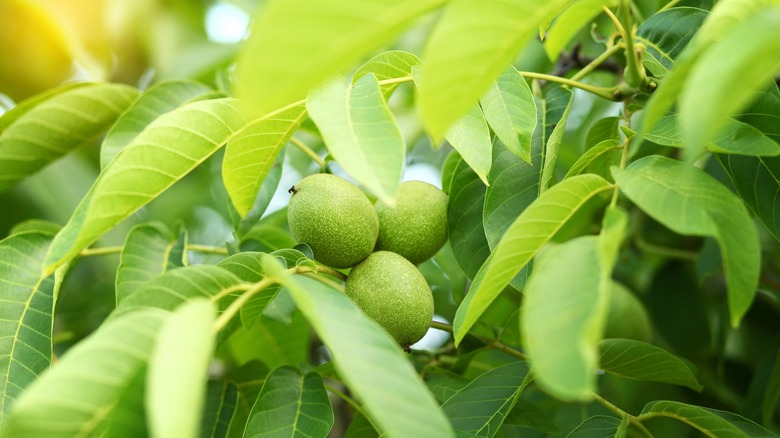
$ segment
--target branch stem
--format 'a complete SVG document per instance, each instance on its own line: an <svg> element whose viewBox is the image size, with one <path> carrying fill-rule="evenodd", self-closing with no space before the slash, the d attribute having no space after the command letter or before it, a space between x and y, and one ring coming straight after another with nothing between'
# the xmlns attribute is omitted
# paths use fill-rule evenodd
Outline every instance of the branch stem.
<svg viewBox="0 0 780 438"><path fill-rule="evenodd" d="M533 72L522 71L518 73L527 78L536 79L559 83L571 87L578 88L610 101L618 101L614 94L615 88L608 88L595 86L577 81L552 75Z"/></svg>
<svg viewBox="0 0 780 438"><path fill-rule="evenodd" d="M614 55L621 50L625 46L621 43L613 45L585 66L569 79L573 81L578 81L594 70L609 58Z"/></svg>
<svg viewBox="0 0 780 438"><path fill-rule="evenodd" d="M228 255L228 250L224 247L219 247L203 245L195 244L187 244L187 251L193 251L208 254Z"/></svg>

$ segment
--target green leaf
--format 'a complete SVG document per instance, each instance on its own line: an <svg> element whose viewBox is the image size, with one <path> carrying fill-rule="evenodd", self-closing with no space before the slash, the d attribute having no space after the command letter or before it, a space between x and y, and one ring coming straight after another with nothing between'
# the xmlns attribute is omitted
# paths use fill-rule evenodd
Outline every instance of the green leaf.
<svg viewBox="0 0 780 438"><path fill-rule="evenodd" d="M235 106L235 101L230 99L215 99L191 103L158 117L128 145L122 151L100 175L69 221L55 239L46 262L49 272L72 257L113 227L159 195L213 154L226 142L236 136L247 123Z"/></svg>
<svg viewBox="0 0 780 438"><path fill-rule="evenodd" d="M498 432L505 418L513 407L520 393L525 388L529 366L524 362L515 362L498 367L479 376L442 404L442 408L449 418L452 425L456 430L465 432L478 436L492 437Z"/></svg>
<svg viewBox="0 0 780 438"><path fill-rule="evenodd" d="M548 57L551 61L556 62L561 52L583 27L587 25L602 12L602 8L612 1L610 0L580 0L575 2L558 16L544 38L544 47Z"/></svg>
<svg viewBox="0 0 780 438"><path fill-rule="evenodd" d="M228 213L231 218L235 235L238 239L242 239L261 219L275 194L282 177L282 173L285 157L285 149L282 149L266 175L252 206L246 216L242 217L235 208L230 200L227 201Z"/></svg>
<svg viewBox="0 0 780 438"><path fill-rule="evenodd" d="M233 273L243 281L254 283L260 281L264 276L262 268L262 263L263 253L255 252L243 252L233 255L222 260L216 265ZM251 297L240 309L240 317L243 328L248 330L254 326L262 314L268 307L278 296L281 286L277 284L270 286L265 290ZM295 257L297 253L305 259L308 260L301 252L291 250L280 250L290 257Z"/></svg>
<svg viewBox="0 0 780 438"><path fill-rule="evenodd" d="M485 201L486 189L479 177L457 153L453 152L448 158L447 162L452 163L452 172L449 180L448 213L447 221L449 240L456 261L467 277L474 278L480 266L487 258L490 252L483 225L483 205Z"/></svg>
<svg viewBox="0 0 780 438"><path fill-rule="evenodd" d="M425 381L431 392L439 402L443 403L462 389L469 383L469 380L456 373L449 370L437 368L426 369L425 376Z"/></svg>
<svg viewBox="0 0 780 438"><path fill-rule="evenodd" d="M225 378L238 388L238 397L235 409L228 428L228 432L227 436L230 438L243 438L243 435L249 414L262 388L265 378L270 371L266 365L259 361L255 360L249 362L230 372Z"/></svg>
<svg viewBox="0 0 780 438"><path fill-rule="evenodd" d="M618 418L606 416L594 416L587 419L575 428L571 433L567 435L567 438L615 438L619 436L618 432L623 422Z"/></svg>
<svg viewBox="0 0 780 438"><path fill-rule="evenodd" d="M564 180L551 188L534 201L511 225L475 277L468 294L458 309L454 321L454 338L458 344L481 315L510 281L556 233L588 200L612 188L610 184L602 178L594 175L581 175Z"/></svg>
<svg viewBox="0 0 780 438"><path fill-rule="evenodd" d="M553 421L551 417L534 404L523 399L519 399L513 408L508 414L504 422L504 426L515 426L532 428L543 433L559 435L560 431Z"/></svg>
<svg viewBox="0 0 780 438"><path fill-rule="evenodd" d="M72 436L80 434L84 436L143 436L147 434L143 406L144 373L158 332L170 313L157 309L145 309L106 322L100 329L68 351L59 361L28 388L18 400L3 432L3 436Z"/></svg>
<svg viewBox="0 0 780 438"><path fill-rule="evenodd" d="M18 120L22 116L43 102L55 96L79 87L92 84L82 82L74 82L49 89L26 99L20 102L15 106L1 115L0 116L0 133Z"/></svg>
<svg viewBox="0 0 780 438"><path fill-rule="evenodd" d="M776 55L780 50L780 6L773 8L767 8L741 23L704 53L692 68L679 102L681 128L686 147L694 156L718 135L730 116L742 109L756 97L755 92L764 87L774 74L780 72L780 59Z"/></svg>
<svg viewBox="0 0 780 438"><path fill-rule="evenodd" d="M390 436L426 436L449 437L453 436L452 428L433 397L428 391L398 345L390 336L373 321L369 319L343 294L309 277L290 277L284 273L276 261L272 259L264 264L270 275L279 278L322 341L328 347L337 369L347 385L363 402L365 408L382 432ZM277 271L272 273L271 268Z"/></svg>
<svg viewBox="0 0 780 438"><path fill-rule="evenodd" d="M117 270L116 285L116 304L120 303L145 283L169 269L184 266L188 263L186 247L187 243L186 233L175 236L161 223L139 224L129 232L120 256L120 264Z"/></svg>
<svg viewBox="0 0 780 438"><path fill-rule="evenodd" d="M334 415L322 379L317 373L311 372L304 376L297 368L286 366L273 370L267 378L250 414L244 437L327 437L334 423Z"/></svg>
<svg viewBox="0 0 780 438"><path fill-rule="evenodd" d="M204 407L205 391L209 363L214 349L214 336L212 328L215 318L214 305L205 299L195 299L177 308L161 327L149 361L146 383L145 406L151 433L157 437L197 437L201 421L201 413Z"/></svg>
<svg viewBox="0 0 780 438"><path fill-rule="evenodd" d="M562 140L569 112L573 99L573 94L570 89L561 87L554 87L545 97L544 107L546 116L544 121L545 133L543 168L540 186L540 193L546 190L550 185L555 173L555 164L557 160L558 150ZM557 110L561 115L551 120L547 119L551 112ZM553 125L552 130L548 132L547 126Z"/></svg>
<svg viewBox="0 0 780 438"><path fill-rule="evenodd" d="M246 363L256 360L260 360L267 365L272 368L284 365L298 365L308 361L311 347L311 329L300 313L294 313L289 323L282 323L266 318L260 318L248 329L237 329L227 341L233 357L238 363Z"/></svg>
<svg viewBox="0 0 780 438"><path fill-rule="evenodd" d="M341 78L337 78L310 93L307 103L307 109L322 134L329 152L348 174L364 185L372 193L385 202L390 202L399 185L405 161L406 148L404 139L388 106L379 87L376 76L369 74L359 79L354 85L348 84Z"/></svg>
<svg viewBox="0 0 780 438"><path fill-rule="evenodd" d="M595 167L602 163L612 163L614 152L622 149L622 144L618 141L609 139L601 142L590 148L582 155L577 160L566 173L564 179L581 174L591 167Z"/></svg>
<svg viewBox="0 0 780 438"><path fill-rule="evenodd" d="M524 79L513 66L509 66L481 98L480 103L486 120L499 139L512 153L526 162L531 164L531 140L537 124L537 109L530 88Z"/></svg>
<svg viewBox="0 0 780 438"><path fill-rule="evenodd" d="M366 417L360 414L356 414L353 418L344 434L343 438L379 438L378 434Z"/></svg>
<svg viewBox="0 0 780 438"><path fill-rule="evenodd" d="M416 55L398 50L392 50L380 54L370 59L355 71L352 78L352 83L356 82L368 73L373 73L376 77L378 81L401 78L411 76L413 67L421 64L421 60ZM388 99L399 85L398 83L385 84L380 86L385 99Z"/></svg>
<svg viewBox="0 0 780 438"><path fill-rule="evenodd" d="M114 318L130 312L134 312L142 308L157 308L167 310L173 310L182 304L197 298L209 298L227 289L241 284L241 280L230 272L221 267L206 265L199 265L172 269L167 271L141 286L131 295L123 300L109 318ZM228 298L220 301L219 309L223 310L235 296L229 294Z"/></svg>
<svg viewBox="0 0 780 438"><path fill-rule="evenodd" d="M625 171L614 167L612 173L622 192L649 215L672 230L683 235L710 236L717 240L721 251L728 288L728 304L732 325L736 327L751 304L758 284L760 265L760 249L757 234L749 213L742 202L728 189L704 172L688 164L660 156L649 156L634 162Z"/></svg>
<svg viewBox="0 0 780 438"><path fill-rule="evenodd" d="M222 174L224 183L231 200L236 209L242 217L247 216L254 204L266 177L269 173L281 151L297 129L306 115L305 105L301 104L285 110L270 114L232 138L227 144L222 164Z"/></svg>
<svg viewBox="0 0 780 438"><path fill-rule="evenodd" d="M115 84L96 84L72 88L49 98L31 108L0 133L0 191L10 188L26 177L38 171L48 164L80 146L96 141L131 103L137 94L137 90L128 86Z"/></svg>
<svg viewBox="0 0 780 438"><path fill-rule="evenodd" d="M674 401L654 401L647 404L638 418L641 421L656 417L669 417L688 424L708 436L723 438L741 438L776 437L774 433L743 417L729 412L692 405Z"/></svg>
<svg viewBox="0 0 780 438"><path fill-rule="evenodd" d="M521 310L521 332L523 336L523 344L534 365L534 372L540 385L553 395L564 400L589 400L596 383L596 369L598 365L598 345L607 311L610 282L604 280L602 273L607 263L600 254L599 239L594 236L585 236L557 245L538 257L534 264L534 270L525 289L524 300Z"/></svg>
<svg viewBox="0 0 780 438"><path fill-rule="evenodd" d="M707 143L706 150L717 153L762 156L772 156L780 154L780 145L779 145L757 129L748 124L730 118L712 141ZM678 116L674 115L668 115L659 119L657 123L645 135L646 139L661 145L677 147L684 147L685 143L679 124Z"/></svg>
<svg viewBox="0 0 780 438"><path fill-rule="evenodd" d="M520 2L510 1L455 0L450 2L427 42L424 59L423 82L425 86L420 93L420 103L424 124L435 139L443 136L452 123L459 119L474 105L500 73L507 67L536 32L540 25L565 4L568 0L532 0Z"/></svg>
<svg viewBox="0 0 780 438"><path fill-rule="evenodd" d="M43 260L51 240L51 236L35 233L21 233L9 237L0 241L0 301L0 377L0 426L4 425L16 401L24 389L34 381L50 365L52 349L53 297L55 285L52 277L42 277Z"/></svg>
<svg viewBox="0 0 780 438"><path fill-rule="evenodd" d="M107 134L101 146L100 153L101 168L105 168L111 160L141 132L147 126L158 117L179 107L188 101L197 100L214 92L211 88L203 84L190 80L179 80L163 81L152 86L141 94L135 101L116 121Z"/></svg>
<svg viewBox="0 0 780 438"><path fill-rule="evenodd" d="M665 76L672 68L677 57L687 45L709 13L701 9L689 7L675 7L658 13L651 16L637 28L637 40L646 46L643 60L644 64L656 77Z"/></svg>
<svg viewBox="0 0 780 438"><path fill-rule="evenodd" d="M209 381L207 388L201 427L200 437L205 438L223 438L227 436L228 431L231 420L235 412L238 399L238 388L234 383L225 382Z"/></svg>
<svg viewBox="0 0 780 438"><path fill-rule="evenodd" d="M249 102L254 113L262 114L305 97L308 91L333 75L345 69L374 49L390 41L419 16L443 4L445 0L404 0L400 1L370 0L357 2L344 2L340 0L327 0L314 2L309 0L286 0L267 3L259 12L237 65L237 94Z"/></svg>
<svg viewBox="0 0 780 438"><path fill-rule="evenodd" d="M601 351L600 366L606 372L629 379L666 383L685 386L700 392L702 387L698 382L693 371L683 360L659 347L639 341L627 339L603 339L599 345Z"/></svg>

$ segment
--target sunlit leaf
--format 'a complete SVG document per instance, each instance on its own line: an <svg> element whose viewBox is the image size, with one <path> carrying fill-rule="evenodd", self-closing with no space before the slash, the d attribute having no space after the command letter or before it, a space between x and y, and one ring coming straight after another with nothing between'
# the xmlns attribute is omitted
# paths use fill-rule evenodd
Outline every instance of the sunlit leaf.
<svg viewBox="0 0 780 438"><path fill-rule="evenodd" d="M96 141L111 125L118 116L129 106L137 94L137 90L128 86L115 84L96 84L87 86L76 87L55 95L34 106L18 118L0 134L0 190L8 189L24 178L38 171L51 162L80 146Z"/></svg>
<svg viewBox="0 0 780 438"><path fill-rule="evenodd" d="M549 59L555 62L562 51L578 32L602 12L602 8L612 1L610 0L580 0L575 2L556 17L554 22L544 38L544 47Z"/></svg>
<svg viewBox="0 0 780 438"><path fill-rule="evenodd" d="M0 242L0 315L0 398L0 426L4 425L15 402L26 387L33 382L51 364L54 281L52 277L42 277L43 261L52 237L36 233L23 233L10 236Z"/></svg>
<svg viewBox="0 0 780 438"><path fill-rule="evenodd" d="M455 394L442 404L442 408L456 430L465 432L478 436L492 437L496 434L527 383L526 376L530 367L524 362L514 362L496 368L481 375Z"/></svg>
<svg viewBox="0 0 780 438"><path fill-rule="evenodd" d="M385 202L390 202L400 182L404 164L406 148L404 139L393 115L390 111L379 87L376 76L369 74L364 76L354 84L348 84L339 77L312 91L307 101L307 109L322 134L329 152L348 174L360 182L372 193Z"/></svg>
<svg viewBox="0 0 780 438"><path fill-rule="evenodd" d="M407 77L411 76L413 67L421 64L421 60L416 55L398 50L392 50L380 54L370 59L355 71L352 80L353 83L368 73L373 73L376 77L378 81ZM399 84L385 84L381 85L382 92L386 99L390 97Z"/></svg>
<svg viewBox="0 0 780 438"><path fill-rule="evenodd" d="M582 173L592 166L598 165L602 161L609 163L612 159L612 152L622 149L621 143L615 140L605 140L592 147L579 157L567 172L564 178L568 178Z"/></svg>
<svg viewBox="0 0 780 438"><path fill-rule="evenodd" d="M766 156L772 156L780 154L780 146L763 133L748 124L730 118L723 128L711 141L707 143L706 149L714 153ZM650 131L645 134L645 138L658 144L676 147L684 147L685 143L680 129L678 117L674 115L668 115L661 118Z"/></svg>
<svg viewBox="0 0 780 438"><path fill-rule="evenodd" d="M311 372L305 375L291 365L274 369L267 377L260 393L251 411L244 437L327 437L333 424L334 416L322 379L317 373Z"/></svg>
<svg viewBox="0 0 780 438"><path fill-rule="evenodd" d="M655 401L647 404L639 416L640 421L656 417L669 417L688 424L706 435L727 438L772 437L776 436L775 434L748 419L729 412L672 401Z"/></svg>
<svg viewBox="0 0 780 438"><path fill-rule="evenodd" d="M600 368L609 373L629 379L659 382L686 386L697 391L703 388L698 382L692 369L681 359L659 347L642 342L628 339L603 339L599 345L601 351Z"/></svg>
<svg viewBox="0 0 780 438"><path fill-rule="evenodd" d="M235 234L238 239L243 238L256 225L265 213L275 194L282 177L282 173L285 157L285 149L282 149L266 175L260 187L257 195L247 214L243 218L229 199L227 202L228 212L232 221Z"/></svg>
<svg viewBox="0 0 780 438"><path fill-rule="evenodd" d="M284 274L276 261L272 260L264 264L270 275L280 278L315 331L329 350L339 373L352 392L362 400L366 409L382 432L390 436L429 436L446 437L453 436L452 428L433 397L427 390L395 341L373 321L369 319L343 294L313 279L302 276L293 278ZM271 274L270 267L278 271Z"/></svg>
<svg viewBox="0 0 780 438"><path fill-rule="evenodd" d="M18 103L11 109L0 115L0 133L7 128L23 115L41 103L57 95L78 87L89 85L89 83L79 82L62 85L45 91L30 97Z"/></svg>
<svg viewBox="0 0 780 438"><path fill-rule="evenodd" d="M186 248L187 241L185 233L175 237L164 225L157 223L137 225L129 232L120 256L120 264L117 270L116 285L116 299L117 305L141 286L166 270L178 267L184 266L188 263Z"/></svg>
<svg viewBox="0 0 780 438"><path fill-rule="evenodd" d="M257 114L265 113L305 97L309 90L333 75L342 71L374 49L388 42L410 24L417 17L441 5L446 0L405 0L401 1L371 0L356 2L346 2L339 0L329 0L313 2L308 0L284 0L265 3L255 20L252 30L237 65L237 94L249 102L248 106Z"/></svg>
<svg viewBox="0 0 780 438"><path fill-rule="evenodd" d="M672 230L680 234L715 237L719 244L728 286L728 306L732 325L737 326L740 320L752 303L758 282L760 263L760 249L757 234L749 213L742 202L728 189L704 172L686 163L659 156L649 156L633 163L625 170L613 167L613 176L623 192L646 213Z"/></svg>
<svg viewBox="0 0 780 438"><path fill-rule="evenodd" d="M69 350L59 361L28 388L18 400L3 432L3 436L72 436L80 434L98 436L142 436L147 434L143 406L144 375L157 333L170 313L157 309L144 309L107 322L95 333Z"/></svg>
<svg viewBox="0 0 780 438"><path fill-rule="evenodd" d="M514 221L477 274L468 294L456 313L454 324L454 335L456 342L460 342L479 317L510 281L578 210L589 200L611 188L610 184L602 178L594 175L581 175L564 180L551 188L538 198Z"/></svg>
<svg viewBox="0 0 780 438"><path fill-rule="evenodd" d="M134 102L117 120L108 132L101 146L100 153L101 168L105 168L111 160L147 126L159 116L175 109L185 103L207 95L214 91L209 87L193 80L181 80L159 82L143 92Z"/></svg>
<svg viewBox="0 0 780 438"><path fill-rule="evenodd" d="M499 139L512 153L526 162L531 164L531 139L537 124L537 108L529 86L512 65L498 77L496 81L481 98L480 103L486 120Z"/></svg>
<svg viewBox="0 0 780 438"><path fill-rule="evenodd" d="M306 115L305 105L300 104L281 112L277 112L252 125L231 139L227 144L222 164L222 175L225 186L234 206L241 216L246 216L254 204L258 194L277 157L291 136L295 132Z"/></svg>
<svg viewBox="0 0 780 438"><path fill-rule="evenodd" d="M764 87L780 70L780 59L776 55L780 50L780 4L774 8L768 8L749 18L733 29L704 53L692 68L679 102L681 131L686 148L695 155L713 139L717 137L728 117L742 109L755 98L755 92Z"/></svg>
<svg viewBox="0 0 780 438"><path fill-rule="evenodd" d="M46 262L50 270L67 260L178 181L214 153L226 142L238 134L247 123L235 106L235 101L230 99L215 99L191 103L158 117L128 145L122 151L104 170L53 243Z"/></svg>
<svg viewBox="0 0 780 438"><path fill-rule="evenodd" d="M207 299L195 299L177 308L161 327L149 361L146 383L146 412L151 433L157 437L196 437L200 428L209 363L213 352L214 338L212 327L215 317L215 308Z"/></svg>
<svg viewBox="0 0 780 438"><path fill-rule="evenodd" d="M450 126L470 109L536 32L540 25L566 3L566 0L533 0L520 2L503 0L487 2L480 0L456 0L450 2L427 42L424 59L423 84L420 100L423 121L433 138L441 138Z"/></svg>

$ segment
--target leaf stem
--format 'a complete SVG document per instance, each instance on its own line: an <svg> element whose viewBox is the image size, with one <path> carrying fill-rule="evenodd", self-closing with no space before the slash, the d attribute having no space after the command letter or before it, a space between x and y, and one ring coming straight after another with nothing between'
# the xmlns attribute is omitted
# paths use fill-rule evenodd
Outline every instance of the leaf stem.
<svg viewBox="0 0 780 438"><path fill-rule="evenodd" d="M518 73L524 77L558 83L583 90L610 101L620 101L613 93L618 89L614 87L608 88L595 86L577 81L566 78L534 72L521 71Z"/></svg>
<svg viewBox="0 0 780 438"><path fill-rule="evenodd" d="M227 296L235 292L240 291L245 291L249 290L252 286L245 284L238 284L229 287L210 297L210 302L215 303Z"/></svg>
<svg viewBox="0 0 780 438"><path fill-rule="evenodd" d="M213 325L213 330L215 333L220 331L227 323L231 319L235 316L244 304L255 295L275 283L280 283L275 277L266 277L256 283L250 287L233 302L229 306L216 320Z"/></svg>
<svg viewBox="0 0 780 438"><path fill-rule="evenodd" d="M633 138L634 137L628 137L623 143L622 147L622 151L620 165L620 169L625 169L627 163L629 146ZM616 207L619 193L619 186L616 184L613 190L612 198L610 203L610 207Z"/></svg>
<svg viewBox="0 0 780 438"><path fill-rule="evenodd" d="M585 76L590 73L594 70L600 65L623 48L624 44L620 43L611 46L605 51L600 55L594 59L575 74L569 80L578 81Z"/></svg>
<svg viewBox="0 0 780 438"><path fill-rule="evenodd" d="M380 430L374 423L371 418L361 406L353 399L347 395L343 392L323 382L324 386L326 390L334 394L343 400L351 406L368 421L375 431L380 432Z"/></svg>
<svg viewBox="0 0 780 438"><path fill-rule="evenodd" d="M87 248L82 250L79 254L80 257L98 256L103 255L117 254L121 252L124 247L123 244L119 246L113 246L94 248Z"/></svg>
<svg viewBox="0 0 780 438"><path fill-rule="evenodd" d="M187 251L193 251L202 253L211 254L228 255L228 250L224 247L219 247L203 245L195 244L187 244Z"/></svg>
<svg viewBox="0 0 780 438"><path fill-rule="evenodd" d="M606 399L595 392L593 392L592 395L595 401L596 401L603 406L612 412L621 417L631 417L631 415L625 411L610 402Z"/></svg>
<svg viewBox="0 0 780 438"><path fill-rule="evenodd" d="M675 6L682 1L680 0L671 0L656 12L657 13L664 11L671 8Z"/></svg>
<svg viewBox="0 0 780 438"><path fill-rule="evenodd" d="M319 165L321 169L324 169L326 165L325 161L307 145L300 140L295 137L291 137L290 142L307 155L311 158Z"/></svg>
<svg viewBox="0 0 780 438"><path fill-rule="evenodd" d="M523 353L499 341L476 335L472 335L491 348L501 351L524 361L528 361L528 357ZM453 329L452 325L436 321L432 321L429 327L436 329L446 331L452 334Z"/></svg>

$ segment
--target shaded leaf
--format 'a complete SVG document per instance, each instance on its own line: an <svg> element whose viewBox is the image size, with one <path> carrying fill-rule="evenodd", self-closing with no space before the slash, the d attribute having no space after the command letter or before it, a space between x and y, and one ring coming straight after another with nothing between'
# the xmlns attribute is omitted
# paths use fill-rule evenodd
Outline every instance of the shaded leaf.
<svg viewBox="0 0 780 438"><path fill-rule="evenodd" d="M228 381L235 385L238 391L238 397L235 409L228 428L228 432L227 436L231 438L242 438L248 418L250 412L262 388L265 378L270 371L265 364L257 360L253 360L230 372L226 377Z"/></svg>
<svg viewBox="0 0 780 438"><path fill-rule="evenodd" d="M116 283L116 304L120 303L145 283L169 269L184 266L188 263L186 247L187 243L186 233L175 236L162 224L158 223L139 224L128 233L120 257L120 264L117 270Z"/></svg>
<svg viewBox="0 0 780 438"><path fill-rule="evenodd" d="M770 437L775 437L776 435L753 422L743 417L729 412L672 401L655 401L647 404L638 418L640 421L659 416L672 418L690 425L708 436L715 436L725 438Z"/></svg>
<svg viewBox="0 0 780 438"><path fill-rule="evenodd" d="M443 403L462 389L469 383L469 380L451 371L442 369L434 369L425 373L425 381L431 392L439 402Z"/></svg>
<svg viewBox="0 0 780 438"><path fill-rule="evenodd" d="M230 423L235 411L238 398L238 389L235 384L226 382L209 381L207 388L204 406L200 435L201 438L223 438L227 436Z"/></svg>
<svg viewBox="0 0 780 438"><path fill-rule="evenodd" d="M215 318L215 308L208 300L200 298L190 301L177 308L161 327L149 361L146 383L145 407L151 434L158 437L196 437L201 423L201 413L204 407L206 383L209 363L214 349L214 336L212 328Z"/></svg>
<svg viewBox="0 0 780 438"><path fill-rule="evenodd" d="M309 358L311 339L311 329L301 314L298 312L293 314L290 322L286 324L274 321L267 318L259 318L249 329L237 329L227 341L233 357L237 362L243 364L255 360L259 360L272 368L284 365L297 365L307 362Z"/></svg>
<svg viewBox="0 0 780 438"><path fill-rule="evenodd" d="M449 418L452 425L456 430L465 432L473 435L491 437L496 434L515 403L520 393L527 383L526 377L530 367L524 362L515 362L495 368L481 375L475 379L442 404L442 408Z"/></svg>
<svg viewBox="0 0 780 438"><path fill-rule="evenodd" d="M686 46L708 15L707 11L701 9L689 7L675 7L656 13L640 24L637 30L637 40L644 43L646 47L643 60L645 66L657 77L666 75L672 68L674 61Z"/></svg>
<svg viewBox="0 0 780 438"><path fill-rule="evenodd" d="M320 376L313 372L304 375L294 367L286 366L273 370L267 377L260 393L251 411L244 435L246 437L326 437L333 425L334 417L328 396Z"/></svg>
<svg viewBox="0 0 780 438"><path fill-rule="evenodd" d="M53 297L55 285L52 277L42 277L43 261L52 237L37 233L20 233L9 237L0 241L0 315L0 426L4 425L15 402L29 384L34 382L41 373L48 368L51 362L52 346L52 331L54 303Z"/></svg>
<svg viewBox="0 0 780 438"><path fill-rule="evenodd" d="M179 180L214 153L227 141L235 136L247 123L234 105L235 101L230 99L216 99L190 103L159 117L143 131L106 167L53 243L46 261L49 271L63 263Z"/></svg>
<svg viewBox="0 0 780 438"><path fill-rule="evenodd" d="M605 339L600 342L599 347L601 351L600 366L604 371L622 377L630 379L682 385L698 391L703 387L697 381L694 371L683 360L661 348L648 343L627 339Z"/></svg>
<svg viewBox="0 0 780 438"><path fill-rule="evenodd" d="M369 319L344 295L311 278L300 276L293 278L286 275L275 260L269 260L264 265L269 274L280 279L295 300L299 308L323 342L329 349L337 369L347 385L363 402L365 408L383 433L393 436L453 436L452 429L432 395L427 390L395 341L373 321Z"/></svg>
<svg viewBox="0 0 780 438"><path fill-rule="evenodd" d="M29 387L19 399L3 432L4 436L71 436L80 434L106 436L146 436L143 400L144 375L157 333L169 314L158 309L145 309L106 322L100 329L68 351L58 362Z"/></svg>
<svg viewBox="0 0 780 438"><path fill-rule="evenodd" d="M75 87L54 95L32 107L0 133L0 191L11 187L24 178L38 171L51 162L82 145L96 141L131 103L137 94L137 90L128 86L115 84L96 84L87 86Z"/></svg>
<svg viewBox="0 0 780 438"><path fill-rule="evenodd" d="M425 49L423 79L425 86L421 91L420 104L424 124L435 139L441 138L453 122L462 117L480 98L499 74L507 67L536 32L540 25L566 4L567 0L532 0L520 2L506 1L457 0L449 3L428 41Z"/></svg>
<svg viewBox="0 0 780 438"><path fill-rule="evenodd" d="M258 122L254 123L229 140L226 146L225 153L222 163L222 175L226 190L235 208L242 217L246 217L254 205L265 179L273 167L277 157L306 116L306 110L304 104L298 104L282 111L277 111L268 115Z"/></svg>
<svg viewBox="0 0 780 438"><path fill-rule="evenodd" d="M447 221L449 241L456 261L467 277L474 278L481 265L487 258L490 252L483 225L483 205L485 201L486 188L478 176L460 156L457 152L453 152L448 158L447 163L453 163L451 176L447 184L449 188Z"/></svg>
<svg viewBox="0 0 780 438"><path fill-rule="evenodd" d="M344 434L344 438L378 438L379 435L364 415L356 414L353 418Z"/></svg>
<svg viewBox="0 0 780 438"><path fill-rule="evenodd" d="M613 167L613 176L623 192L646 213L672 230L683 235L710 236L717 240L721 251L728 288L728 303L732 325L737 326L741 318L751 305L758 281L760 262L760 249L755 228L744 204L729 190L703 171L682 162L659 156L648 156L633 163L624 170Z"/></svg>
<svg viewBox="0 0 780 438"><path fill-rule="evenodd" d="M100 149L100 160L101 168L105 168L112 159L144 129L159 116L175 109L187 102L207 96L214 91L210 87L192 80L180 79L160 82L153 85L142 93L116 121L106 135Z"/></svg>
<svg viewBox="0 0 780 438"><path fill-rule="evenodd" d="M307 100L307 109L322 134L329 152L345 171L362 184L372 193L385 202L390 202L399 185L405 161L406 148L404 139L388 106L379 87L376 76L367 73L354 84L347 84L342 78L337 78L312 91Z"/></svg>
<svg viewBox="0 0 780 438"><path fill-rule="evenodd" d="M512 153L526 162L531 164L531 140L537 124L537 109L530 88L524 79L513 66L509 66L481 98L480 103L486 120L499 139Z"/></svg>
<svg viewBox="0 0 780 438"><path fill-rule="evenodd" d="M550 185L554 176L559 147L563 138L564 131L573 99L573 94L570 89L562 87L555 87L545 95L544 106L546 114L543 125L545 129L544 145L543 150L543 164L542 175L540 185L540 193L545 191ZM552 126L551 131L547 126Z"/></svg>
<svg viewBox="0 0 780 438"><path fill-rule="evenodd" d="M618 418L606 416L595 416L587 419L571 432L567 436L567 438L615 438L619 436L618 432L623 422Z"/></svg>
<svg viewBox="0 0 780 438"><path fill-rule="evenodd" d="M551 418L537 406L523 399L518 399L516 404L509 413L505 419L504 426L516 426L532 428L540 432L551 434L560 434L560 431Z"/></svg>
<svg viewBox="0 0 780 438"><path fill-rule="evenodd" d="M707 143L707 150L717 153L749 155L780 155L780 146L757 129L745 123L730 119L712 141ZM685 147L677 115L668 115L661 118L650 131L645 134L645 138L661 145L677 147Z"/></svg>
<svg viewBox="0 0 780 438"><path fill-rule="evenodd" d="M368 0L357 3L332 0L313 2L306 0L287 0L268 3L259 12L237 65L237 94L249 102L254 113L262 114L305 97L308 91L333 75L342 71L374 49L388 42L419 16L443 4L445 0L406 0L391 2L380 0Z"/></svg>
<svg viewBox="0 0 780 438"><path fill-rule="evenodd" d="M582 155L576 161L567 172L563 179L578 175L586 171L591 166L597 166L602 163L611 163L613 159L613 152L623 149L620 141L608 139L599 143L589 149Z"/></svg>
<svg viewBox="0 0 780 438"><path fill-rule="evenodd" d="M539 197L514 221L478 272L468 294L457 310L454 323L454 338L458 344L481 315L511 280L577 211L590 199L612 188L603 178L593 175L581 175L564 180L554 186Z"/></svg>

